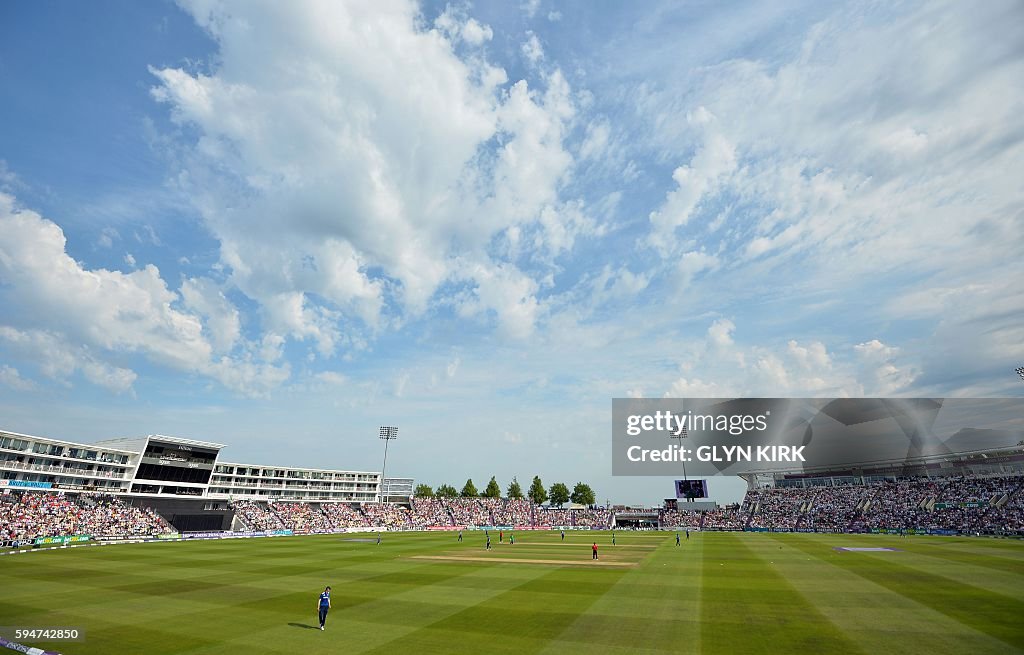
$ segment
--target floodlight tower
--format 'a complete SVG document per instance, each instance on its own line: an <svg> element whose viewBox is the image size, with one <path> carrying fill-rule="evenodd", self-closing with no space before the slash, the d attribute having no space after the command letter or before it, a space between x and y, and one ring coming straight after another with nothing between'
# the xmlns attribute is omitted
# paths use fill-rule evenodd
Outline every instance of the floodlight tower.
<svg viewBox="0 0 1024 655"><path fill-rule="evenodd" d="M1023 366L1016 368L1016 371L1019 376L1024 380L1024 366Z"/></svg>
<svg viewBox="0 0 1024 655"><path fill-rule="evenodd" d="M688 432L685 424L681 424L679 430L671 434L670 439L679 439L680 459L682 464L684 479L684 483L687 479L685 464L685 458L682 451L683 447L684 439L688 438ZM688 498L687 501L692 501L692 498Z"/></svg>
<svg viewBox="0 0 1024 655"><path fill-rule="evenodd" d="M384 488L388 445L391 440L397 439L398 435L398 427L394 426L381 426L379 429L379 439L384 440L385 444L384 458L383 463L380 484L379 502L385 502Z"/></svg>

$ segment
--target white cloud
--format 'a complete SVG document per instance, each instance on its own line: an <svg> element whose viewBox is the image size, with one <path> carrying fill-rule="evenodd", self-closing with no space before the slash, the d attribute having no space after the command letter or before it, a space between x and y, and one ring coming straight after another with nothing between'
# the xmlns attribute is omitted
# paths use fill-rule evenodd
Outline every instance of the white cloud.
<svg viewBox="0 0 1024 655"><path fill-rule="evenodd" d="M334 386L340 386L345 384L349 381L347 377L340 373L332 371L326 371L318 373L314 376L316 380Z"/></svg>
<svg viewBox="0 0 1024 655"><path fill-rule="evenodd" d="M473 277L477 282L473 297L465 299L458 307L459 314L465 317L486 313L489 309L495 313L500 331L503 335L513 339L525 339L533 333L539 310L539 304L535 297L537 286L536 282L513 267L505 265L480 267L473 272Z"/></svg>
<svg viewBox="0 0 1024 655"><path fill-rule="evenodd" d="M585 138L579 149L579 157L584 160L593 159L600 157L604 154L608 146L611 127L607 119L599 119L591 122L587 127Z"/></svg>
<svg viewBox="0 0 1024 655"><path fill-rule="evenodd" d="M31 380L22 377L17 369L5 364L0 366L0 384L1 384L17 391L29 391L36 389L36 384Z"/></svg>
<svg viewBox="0 0 1024 655"><path fill-rule="evenodd" d="M281 335L271 332L267 332L262 338L259 351L260 359L267 362L277 362L283 355L283 351L285 340Z"/></svg>
<svg viewBox="0 0 1024 655"><path fill-rule="evenodd" d="M450 5L434 20L434 26L452 41L463 41L472 46L479 46L493 38L493 31L491 27L465 15L465 11L461 8L454 7Z"/></svg>
<svg viewBox="0 0 1024 655"><path fill-rule="evenodd" d="M447 364L446 371L446 375L448 379L454 378L458 370L461 361L459 357L457 357Z"/></svg>
<svg viewBox="0 0 1024 655"><path fill-rule="evenodd" d="M16 187L20 187L22 184L17 176L9 167L5 159L0 159L0 190L9 191Z"/></svg>
<svg viewBox="0 0 1024 655"><path fill-rule="evenodd" d="M521 51L531 65L536 66L544 57L544 50L537 35L532 32L527 32L528 38L521 46Z"/></svg>
<svg viewBox="0 0 1024 655"><path fill-rule="evenodd" d="M688 164L677 167L672 176L677 188L668 192L665 202L649 216L652 230L647 240L649 244L664 255L673 251L672 245L678 240L674 235L676 228L687 224L698 205L707 196L715 194L737 166L736 146L722 135L717 126L715 117L703 107L699 107L696 111L686 117L688 123L705 132L704 142Z"/></svg>
<svg viewBox="0 0 1024 655"><path fill-rule="evenodd" d="M116 271L85 269L65 252L65 239L61 228L32 211L16 209L13 197L0 194L0 278L9 286L2 291L15 305L21 307L26 319L34 319L50 324L64 324L68 333L77 341L112 350L144 351L161 362L189 369L195 368L209 357L210 347L201 337L201 325L196 317L175 310L172 306L179 298L166 287L156 268L151 265L127 274Z"/></svg>
<svg viewBox="0 0 1024 655"><path fill-rule="evenodd" d="M670 398L707 398L730 397L736 395L725 387L713 382L705 382L699 379L688 379L684 377L679 377L665 393L663 397Z"/></svg>
<svg viewBox="0 0 1024 655"><path fill-rule="evenodd" d="M901 367L894 361L901 351L897 348L889 346L875 339L853 346L862 363L860 378L867 394L882 396L895 393L908 387L914 380L917 374L911 367Z"/></svg>
<svg viewBox="0 0 1024 655"><path fill-rule="evenodd" d="M201 281L186 282L183 289L186 300L167 287L156 266L149 265L129 273L85 268L67 254L65 237L59 226L30 210L17 207L13 197L0 192L0 298L20 311L6 319L18 324L4 328L7 341L39 356L41 370L49 377L63 381L79 369L91 382L118 392L129 390L135 379L135 373L123 367L108 365L103 359L108 355L142 355L155 363L177 370L211 376L233 389L248 393L264 393L287 377L287 369L269 367L253 363L249 359L213 358L216 348L205 336L201 316L180 310L179 305L195 307L208 318L206 327L220 349L228 348L238 334L230 309Z"/></svg>
<svg viewBox="0 0 1024 655"><path fill-rule="evenodd" d="M241 323L238 310L233 306L215 282L207 278L189 278L183 282L180 290L184 307L205 319L204 331L215 352L229 352L239 339L241 331Z"/></svg>
<svg viewBox="0 0 1024 655"><path fill-rule="evenodd" d="M194 127L201 136L185 147L183 191L190 194L218 241L229 283L260 304L266 328L294 339L313 339L324 357L379 330L453 300L434 296L446 281L482 289L494 285L492 272L513 264L491 260L487 247L497 235L520 231L538 236L551 257L573 246L575 236L593 227L558 196L574 162L564 145L575 110L568 83L557 68L546 74L536 90L522 80L505 89L507 75L478 53L459 58L455 41L479 45L493 36L492 29L450 7L425 31L415 4L392 0L365 6L342 3L324 6L185 3L192 16L218 41L217 66L206 75L175 68L153 69L158 82L152 97L168 106L173 120ZM486 307L502 315L519 314L519 322L533 319L536 299L516 297L510 307ZM522 270L504 275L508 279L528 277ZM540 288L536 280L518 287L523 290ZM513 331L527 334L533 326L522 326Z"/></svg>
<svg viewBox="0 0 1024 655"><path fill-rule="evenodd" d="M223 357L204 366L203 372L217 380L226 387L248 396L255 397L268 397L271 392L286 382L291 374L291 367L288 363L278 366L256 361L248 354L241 358L233 358Z"/></svg>
<svg viewBox="0 0 1024 655"><path fill-rule="evenodd" d="M117 230L111 227L106 227L102 229L100 236L97 239L97 245L103 248L110 248L113 246L113 242L120 239L120 235Z"/></svg>
<svg viewBox="0 0 1024 655"><path fill-rule="evenodd" d="M731 347L734 343L732 335L735 329L734 323L727 319L718 319L709 327L707 332L709 342L716 347L721 348Z"/></svg>
<svg viewBox="0 0 1024 655"><path fill-rule="evenodd" d="M56 334L39 330L22 331L8 326L0 326L0 340L19 356L34 363L45 376L65 384L70 384L70 379L76 372L80 372L92 383L117 393L129 391L137 377L136 373L128 369L109 365L96 359L85 346L73 346Z"/></svg>
<svg viewBox="0 0 1024 655"><path fill-rule="evenodd" d="M487 41L490 41L493 37L493 32L490 26L484 25L471 18L463 25L461 33L463 39L468 43L475 45L480 45Z"/></svg>
<svg viewBox="0 0 1024 655"><path fill-rule="evenodd" d="M689 251L680 256L675 268L677 285L682 291L691 285L695 277L702 273L718 268L720 262L716 256L700 251ZM659 238L658 243L664 245L669 242Z"/></svg>
<svg viewBox="0 0 1024 655"><path fill-rule="evenodd" d="M1024 117L1010 109L1024 100L1024 91L1010 80L1024 76L1024 61L1006 40L1012 3L994 2L975 12L953 4L911 7L879 17L862 15L862 7L841 8L806 34L801 49L778 61L733 59L698 70L686 83L642 97L641 106L655 116L659 131L652 137L667 151L696 146L697 155L674 175L677 187L651 216L652 240L723 204L704 201L723 198L732 229L720 244L743 255L745 273L772 274L784 278L795 268L816 271L800 283L834 288L898 271L918 274L942 271L947 278L957 277L989 261L994 247L1005 255L1022 244L1013 209L1024 201L1024 193L1013 173L1023 158L1017 134L1024 128ZM1014 237L993 240L996 233Z"/></svg>
<svg viewBox="0 0 1024 655"><path fill-rule="evenodd" d="M831 365L831 360L823 343L819 341L812 342L806 346L801 346L796 340L790 340L787 345L788 354L804 369L828 369Z"/></svg>

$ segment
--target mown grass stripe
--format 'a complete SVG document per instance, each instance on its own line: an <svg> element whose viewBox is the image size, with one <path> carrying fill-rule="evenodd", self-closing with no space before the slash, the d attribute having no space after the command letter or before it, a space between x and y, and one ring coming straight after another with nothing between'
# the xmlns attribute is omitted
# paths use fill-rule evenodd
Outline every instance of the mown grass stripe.
<svg viewBox="0 0 1024 655"><path fill-rule="evenodd" d="M1020 624L1020 618L1024 613L1024 602L976 585L964 583L904 565L897 558L887 559L872 557L867 553L845 553L829 560L833 564L901 595L927 606L948 617L1002 641L1019 650L1024 649L1024 631ZM820 551L820 546L801 541L795 541L796 546L811 554ZM891 553L896 556L910 553Z"/></svg>
<svg viewBox="0 0 1024 655"><path fill-rule="evenodd" d="M524 653L537 652L549 641L562 632L602 594L607 592L624 573L616 570L605 570L598 574L596 570L561 569L548 572L509 590L385 644L370 653L390 653L408 649L443 648L434 652L513 652ZM593 593L585 595L561 596L559 604L541 608L523 607L515 593L522 587L549 587L555 590L573 587L576 581L587 582Z"/></svg>
<svg viewBox="0 0 1024 655"><path fill-rule="evenodd" d="M863 652L860 647L802 596L777 570L743 543L749 537L741 533L718 533L713 538L718 546L711 552L706 552L703 562L703 574L701 620L701 639L706 653L785 653L846 654Z"/></svg>
<svg viewBox="0 0 1024 655"><path fill-rule="evenodd" d="M583 614L541 652L553 655L579 650L580 645L599 646L601 652L612 652L606 649L634 649L638 652L680 653L685 654L700 653L700 599L703 541L693 540L684 547L676 548L673 540L670 548L667 541L644 562L644 567L627 572Z"/></svg>
<svg viewBox="0 0 1024 655"><path fill-rule="evenodd" d="M933 609L835 565L832 561L857 553L838 553L825 539L813 539L814 551L807 551L796 546L804 541L803 536L781 534L768 539L752 538L746 543L775 565L793 587L846 634L868 652L887 652L896 647L911 652L930 653L953 652L970 652L974 655L997 655L1007 652L1006 644L959 622L953 621Z"/></svg>

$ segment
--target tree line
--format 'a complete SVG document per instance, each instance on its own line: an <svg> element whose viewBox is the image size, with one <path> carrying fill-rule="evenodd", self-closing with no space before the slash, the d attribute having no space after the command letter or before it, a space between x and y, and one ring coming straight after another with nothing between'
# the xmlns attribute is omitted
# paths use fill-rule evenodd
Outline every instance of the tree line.
<svg viewBox="0 0 1024 655"><path fill-rule="evenodd" d="M537 505L548 503L552 506L559 507L571 501L581 505L596 505L595 493L590 486L579 481L570 492L566 484L557 481L546 490L540 477L535 476L525 496L521 487L516 478L511 481L506 490L505 498L521 500L527 498ZM471 478L467 480L460 492L453 485L443 484L434 489L429 484L417 484L414 492L415 497L438 498L502 498L501 488L493 475L482 493L478 491Z"/></svg>

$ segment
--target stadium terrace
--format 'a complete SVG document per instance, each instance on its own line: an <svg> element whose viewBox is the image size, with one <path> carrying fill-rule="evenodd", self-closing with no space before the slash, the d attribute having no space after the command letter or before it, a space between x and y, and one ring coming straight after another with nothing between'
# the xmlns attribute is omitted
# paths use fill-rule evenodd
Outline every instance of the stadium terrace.
<svg viewBox="0 0 1024 655"><path fill-rule="evenodd" d="M312 534L364 531L453 530L481 528L548 529L605 529L626 528L801 532L875 532L1018 535L1024 534L1024 446L922 459L916 462L877 462L843 470L784 473L752 471L742 476L749 486L742 503L721 507L713 501L666 501L661 507L545 507L526 500L494 498L414 498L412 478L381 480L380 473L227 463L218 460L222 445L161 435L105 441L90 445L0 431L0 541L10 545L57 539L155 538L192 533L233 535Z"/></svg>

